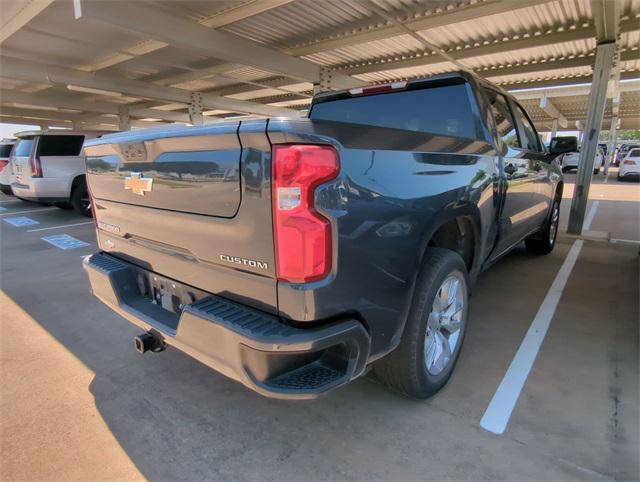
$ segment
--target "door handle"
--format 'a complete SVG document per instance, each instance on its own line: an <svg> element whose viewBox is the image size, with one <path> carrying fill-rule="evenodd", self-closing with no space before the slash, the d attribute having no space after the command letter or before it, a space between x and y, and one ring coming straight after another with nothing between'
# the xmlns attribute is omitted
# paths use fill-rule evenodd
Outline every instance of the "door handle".
<svg viewBox="0 0 640 482"><path fill-rule="evenodd" d="M517 170L516 166L510 163L506 166L505 167L505 173L510 174L508 175L513 175Z"/></svg>

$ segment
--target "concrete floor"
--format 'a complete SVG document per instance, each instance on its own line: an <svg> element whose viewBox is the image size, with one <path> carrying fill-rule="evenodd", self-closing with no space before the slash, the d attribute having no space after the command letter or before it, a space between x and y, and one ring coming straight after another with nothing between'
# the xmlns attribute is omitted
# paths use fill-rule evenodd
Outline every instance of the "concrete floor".
<svg viewBox="0 0 640 482"><path fill-rule="evenodd" d="M24 479L313 480L501 479L506 480L639 480L639 418L638 355L639 273L637 245L586 241L565 288L549 330L505 433L497 436L482 429L479 422L574 240L562 237L552 255L538 258L518 249L482 275L471 302L471 320L460 361L448 386L430 401L416 402L400 398L368 378L362 379L315 402L287 402L265 399L174 350L140 357L131 343L138 330L91 297L80 263L81 256L96 251L92 224L32 232L28 230L87 222L70 212L40 207L3 197L0 206L8 209L0 214L0 316L0 480ZM620 185L613 180L593 191L600 202L591 229L610 229L616 238L640 240L640 185ZM64 233L91 244L86 247L63 251L41 240L41 236ZM40 225L17 228L1 221L11 213L24 211ZM565 223L569 201L562 206Z"/></svg>

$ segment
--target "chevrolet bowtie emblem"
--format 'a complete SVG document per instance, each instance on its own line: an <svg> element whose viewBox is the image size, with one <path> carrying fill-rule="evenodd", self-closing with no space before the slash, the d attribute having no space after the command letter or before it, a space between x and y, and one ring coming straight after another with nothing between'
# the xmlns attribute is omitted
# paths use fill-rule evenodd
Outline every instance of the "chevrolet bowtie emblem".
<svg viewBox="0 0 640 482"><path fill-rule="evenodd" d="M131 172L129 177L125 177L125 189L129 189L135 194L143 196L145 192L149 192L152 190L152 186L153 178L146 178L142 177L141 173Z"/></svg>

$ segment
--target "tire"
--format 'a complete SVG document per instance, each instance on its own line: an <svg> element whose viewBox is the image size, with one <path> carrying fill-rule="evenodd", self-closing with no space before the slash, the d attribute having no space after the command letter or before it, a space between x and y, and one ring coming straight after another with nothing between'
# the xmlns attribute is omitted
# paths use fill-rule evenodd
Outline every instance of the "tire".
<svg viewBox="0 0 640 482"><path fill-rule="evenodd" d="M596 169L594 169L593 174L597 175L598 173L599 175L600 169L598 168Z"/></svg>
<svg viewBox="0 0 640 482"><path fill-rule="evenodd" d="M70 202L58 202L54 204L57 207L64 210L72 210L73 208L73 207Z"/></svg>
<svg viewBox="0 0 640 482"><path fill-rule="evenodd" d="M545 255L551 253L555 245L558 230L559 220L560 202L558 198L555 198L549 216L545 222L543 229L530 238L525 239L525 244L528 251L535 254Z"/></svg>
<svg viewBox="0 0 640 482"><path fill-rule="evenodd" d="M74 210L83 216L91 218L92 216L92 212L89 199L88 191L85 179L81 179L74 187L71 195L70 202Z"/></svg>
<svg viewBox="0 0 640 482"><path fill-rule="evenodd" d="M425 399L435 394L447 383L456 364L463 342L467 324L469 295L467 270L462 258L455 252L439 248L428 248L422 271L417 280L411 307L399 346L392 352L374 364L373 371L379 380L389 387L408 397L419 399ZM450 294L454 292L454 285L449 283L457 283L455 304L451 303L449 308L440 311L441 314L449 313L448 320L455 319L455 325L445 321L452 328L458 327L456 331L446 329L442 318L433 317L437 307L442 306L437 294L443 294L448 285ZM437 358L436 344L441 351L440 357L444 356L447 348L450 355L445 364L445 358Z"/></svg>
<svg viewBox="0 0 640 482"><path fill-rule="evenodd" d="M0 185L0 190L3 194L8 195L13 195L13 193L12 189L10 185L2 185L1 187Z"/></svg>

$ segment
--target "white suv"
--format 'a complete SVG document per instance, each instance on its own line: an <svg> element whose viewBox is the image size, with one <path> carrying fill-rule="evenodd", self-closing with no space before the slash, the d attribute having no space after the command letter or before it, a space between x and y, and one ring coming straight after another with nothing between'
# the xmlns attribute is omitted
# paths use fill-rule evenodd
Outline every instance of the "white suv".
<svg viewBox="0 0 640 482"><path fill-rule="evenodd" d="M9 164L10 157L12 149L15 143L15 140L2 140L0 143L0 191L5 194L10 195L12 194L11 185L11 170Z"/></svg>
<svg viewBox="0 0 640 482"><path fill-rule="evenodd" d="M561 159L561 166L563 172L567 172L573 169L577 169L579 164L580 152L573 152L564 154ZM597 147L597 149L594 164L594 174L598 174L603 166L604 162L605 155L603 150L601 147Z"/></svg>
<svg viewBox="0 0 640 482"><path fill-rule="evenodd" d="M11 186L14 194L21 199L55 205L64 209L73 208L84 216L91 217L91 211L85 176L85 161L82 149L85 139L100 137L107 132L89 131L46 130L42 131L26 131L15 134L18 140L11 157L12 182Z"/></svg>

